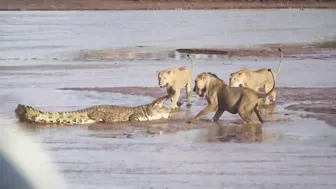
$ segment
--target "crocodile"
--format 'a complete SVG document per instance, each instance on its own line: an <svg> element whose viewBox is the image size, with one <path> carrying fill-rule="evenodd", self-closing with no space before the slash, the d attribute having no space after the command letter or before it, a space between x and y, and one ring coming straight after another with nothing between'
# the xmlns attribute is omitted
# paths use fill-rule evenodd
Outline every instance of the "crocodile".
<svg viewBox="0 0 336 189"><path fill-rule="evenodd" d="M162 97L155 100L151 103L134 107L130 107L113 105L99 105L73 111L63 112L52 112L42 111L26 105L20 104L19 103L15 111L16 116L20 122L40 124L81 124L98 123L96 122L104 123L127 122L147 121L163 119L168 119L170 115L170 109L163 106L165 99L166 98Z"/></svg>

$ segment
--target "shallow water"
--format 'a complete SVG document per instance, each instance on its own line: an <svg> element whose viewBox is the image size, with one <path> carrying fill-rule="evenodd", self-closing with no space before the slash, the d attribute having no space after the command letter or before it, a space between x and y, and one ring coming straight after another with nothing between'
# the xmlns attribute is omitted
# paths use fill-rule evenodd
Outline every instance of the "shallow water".
<svg viewBox="0 0 336 189"><path fill-rule="evenodd" d="M253 128L240 126L240 116L224 113L219 124L220 130L213 124L206 121L200 121L198 129L161 135L145 135L139 130L127 126L117 129L112 126L86 126L34 128L16 124L13 111L18 103L26 104L45 110L72 110L98 104L135 105L149 103L153 97L110 93L57 90L64 87L111 87L134 86L153 87L157 85L155 71L169 67L188 65L187 60L113 61L78 61L73 56L81 50L127 47L131 48L140 45L166 48L255 45L274 43L292 43L315 42L330 40L335 37L336 25L333 21L336 15L332 10L271 10L238 11L225 11L132 11L112 12L108 11L94 12L87 11L49 12L0 12L0 119L2 126L23 128L52 155L54 162L58 165L69 184L69 188L246 188L335 188L336 162L336 130L322 121L300 118L298 112L284 110L285 103L277 106L275 120L270 119L261 127ZM336 87L334 59L305 59L285 58L277 82L278 87ZM228 82L229 73L244 67L255 69L264 67L277 68L278 58L259 59L256 63L251 57L243 59L196 60L193 76L203 71L211 71ZM191 111L184 110L178 120L151 125L162 128L173 127L182 130L186 119L196 114L207 103L193 95L193 105ZM262 137L263 141L243 142L232 140L224 140L223 136L239 135L237 133ZM118 134L131 131L137 133L131 138L114 138ZM256 135L252 130L263 131Z"/></svg>

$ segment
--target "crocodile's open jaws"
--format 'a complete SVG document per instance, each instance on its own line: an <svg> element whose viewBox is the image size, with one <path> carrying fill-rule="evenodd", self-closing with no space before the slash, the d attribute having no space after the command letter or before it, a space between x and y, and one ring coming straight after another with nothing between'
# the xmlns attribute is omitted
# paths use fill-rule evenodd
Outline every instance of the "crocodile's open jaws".
<svg viewBox="0 0 336 189"><path fill-rule="evenodd" d="M168 119L170 115L170 109L163 106L164 98L159 98L150 103L151 104L142 105L135 107L129 107L110 105L104 105L94 106L87 108L74 111L64 112L47 112L36 109L30 106L19 104L15 110L16 115L20 122L32 123L51 124L83 124L99 122L106 123L122 122L147 121L163 119Z"/></svg>

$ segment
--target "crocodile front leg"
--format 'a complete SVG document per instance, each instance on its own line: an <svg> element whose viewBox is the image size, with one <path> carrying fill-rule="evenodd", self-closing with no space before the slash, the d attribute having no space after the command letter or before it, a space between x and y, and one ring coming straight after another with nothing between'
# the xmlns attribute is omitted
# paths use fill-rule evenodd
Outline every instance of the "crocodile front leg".
<svg viewBox="0 0 336 189"><path fill-rule="evenodd" d="M98 110L94 110L96 111L93 111L87 114L88 117L92 120L100 122L106 122L106 113Z"/></svg>
<svg viewBox="0 0 336 189"><path fill-rule="evenodd" d="M138 113L133 113L133 114L129 116L129 121L131 122L146 121L148 120L148 117L142 114Z"/></svg>

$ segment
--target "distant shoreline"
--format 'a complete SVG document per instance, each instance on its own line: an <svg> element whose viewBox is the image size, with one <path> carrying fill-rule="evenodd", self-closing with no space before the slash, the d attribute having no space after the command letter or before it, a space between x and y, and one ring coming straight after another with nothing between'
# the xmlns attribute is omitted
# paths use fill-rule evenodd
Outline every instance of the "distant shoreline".
<svg viewBox="0 0 336 189"><path fill-rule="evenodd" d="M118 0L105 2L107 1L98 2L94 0L69 0L66 2L62 3L51 1L45 2L41 0L30 0L29 3L24 0L18 1L13 0L10 4L3 3L0 1L0 11L37 11L79 11L83 10L96 11L105 11L112 10L110 11L133 10L219 10L242 9L313 9L336 9L336 1L330 2L292 2L286 1L282 2L277 1L273 2L211 2L204 1L188 2L179 1L181 2L157 2L149 1L151 2L135 1L122 1Z"/></svg>

